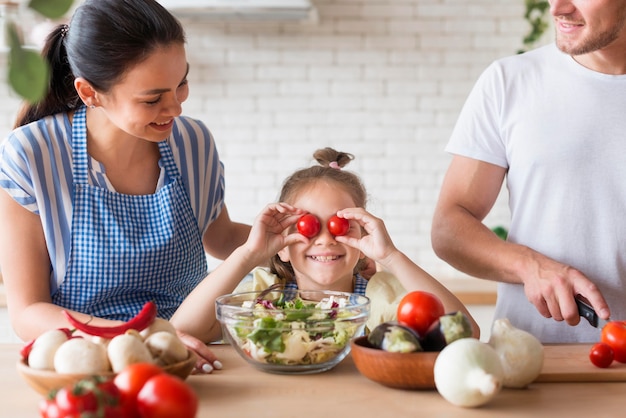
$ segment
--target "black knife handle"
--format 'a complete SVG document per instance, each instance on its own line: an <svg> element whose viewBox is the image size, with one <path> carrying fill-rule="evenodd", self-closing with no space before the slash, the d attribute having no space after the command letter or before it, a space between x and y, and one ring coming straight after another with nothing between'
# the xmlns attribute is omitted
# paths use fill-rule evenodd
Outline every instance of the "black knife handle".
<svg viewBox="0 0 626 418"><path fill-rule="evenodd" d="M576 295L575 299L578 309L579 315L584 318L594 327L598 328L598 322L599 318L592 306L587 303L582 295Z"/></svg>

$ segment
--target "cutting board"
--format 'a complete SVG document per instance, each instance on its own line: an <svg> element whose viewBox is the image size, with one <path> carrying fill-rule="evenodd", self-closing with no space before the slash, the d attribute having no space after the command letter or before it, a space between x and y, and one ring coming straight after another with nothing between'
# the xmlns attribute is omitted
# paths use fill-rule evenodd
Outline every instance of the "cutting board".
<svg viewBox="0 0 626 418"><path fill-rule="evenodd" d="M599 368L593 365L589 359L589 354L592 344L556 344L552 345L544 345L544 361L542 371L535 382L595 382L626 381L626 364L614 362L607 368Z"/></svg>

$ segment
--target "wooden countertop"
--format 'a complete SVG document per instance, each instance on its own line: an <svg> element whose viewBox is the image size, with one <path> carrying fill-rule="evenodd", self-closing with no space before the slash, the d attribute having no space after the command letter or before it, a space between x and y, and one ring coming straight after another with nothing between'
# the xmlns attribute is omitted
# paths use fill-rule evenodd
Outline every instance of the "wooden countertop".
<svg viewBox="0 0 626 418"><path fill-rule="evenodd" d="M467 409L457 407L447 402L435 391L409 391L386 388L361 376L349 356L333 370L320 374L292 376L270 374L258 371L244 361L228 346L213 346L225 368L210 375L190 376L187 380L199 397L201 406L197 417L275 418L292 417L303 418L327 415L350 418L355 417L421 416L426 417L527 417L532 415L558 417L623 417L625 382L563 383L535 383L523 390L505 389L490 403L479 408ZM0 345L0 403L3 416L16 418L37 416L37 405L41 397L22 380L16 369L20 345Z"/></svg>
<svg viewBox="0 0 626 418"><path fill-rule="evenodd" d="M441 282L447 287L466 305L495 305L496 299L496 283L473 278L456 279L442 280ZM4 286L2 282L1 273L0 275L0 308L6 307L6 295L4 291Z"/></svg>

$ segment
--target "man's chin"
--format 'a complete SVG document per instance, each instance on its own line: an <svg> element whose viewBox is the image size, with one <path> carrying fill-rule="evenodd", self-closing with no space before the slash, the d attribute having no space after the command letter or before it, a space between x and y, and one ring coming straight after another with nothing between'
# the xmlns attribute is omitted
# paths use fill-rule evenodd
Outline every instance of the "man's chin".
<svg viewBox="0 0 626 418"><path fill-rule="evenodd" d="M617 34L613 32L607 32L601 33L593 37L586 37L577 41L565 38L565 36L559 36L557 33L556 44L558 49L567 54L573 56L585 55L609 47L617 38Z"/></svg>

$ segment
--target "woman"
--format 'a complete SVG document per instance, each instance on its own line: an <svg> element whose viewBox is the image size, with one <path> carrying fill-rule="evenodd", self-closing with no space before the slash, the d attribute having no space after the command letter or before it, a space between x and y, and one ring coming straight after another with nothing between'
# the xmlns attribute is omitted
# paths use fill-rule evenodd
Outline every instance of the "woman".
<svg viewBox="0 0 626 418"><path fill-rule="evenodd" d="M202 122L181 116L181 104L188 96L184 30L178 21L154 0L87 0L75 13L69 25L61 25L49 36L43 52L51 67L50 91L41 102L24 108L13 131L1 146L2 162L0 169L0 217L1 221L0 258L12 325L19 337L28 340L51 328L68 326L60 310L67 309L83 320L102 325L126 320L135 315L148 300L156 301L160 317L169 318L189 292L208 274L204 250L218 258L224 258L247 238L250 226L232 222L225 205L223 168L211 135ZM199 367L216 359L201 342L183 334L185 343L200 355Z"/></svg>

